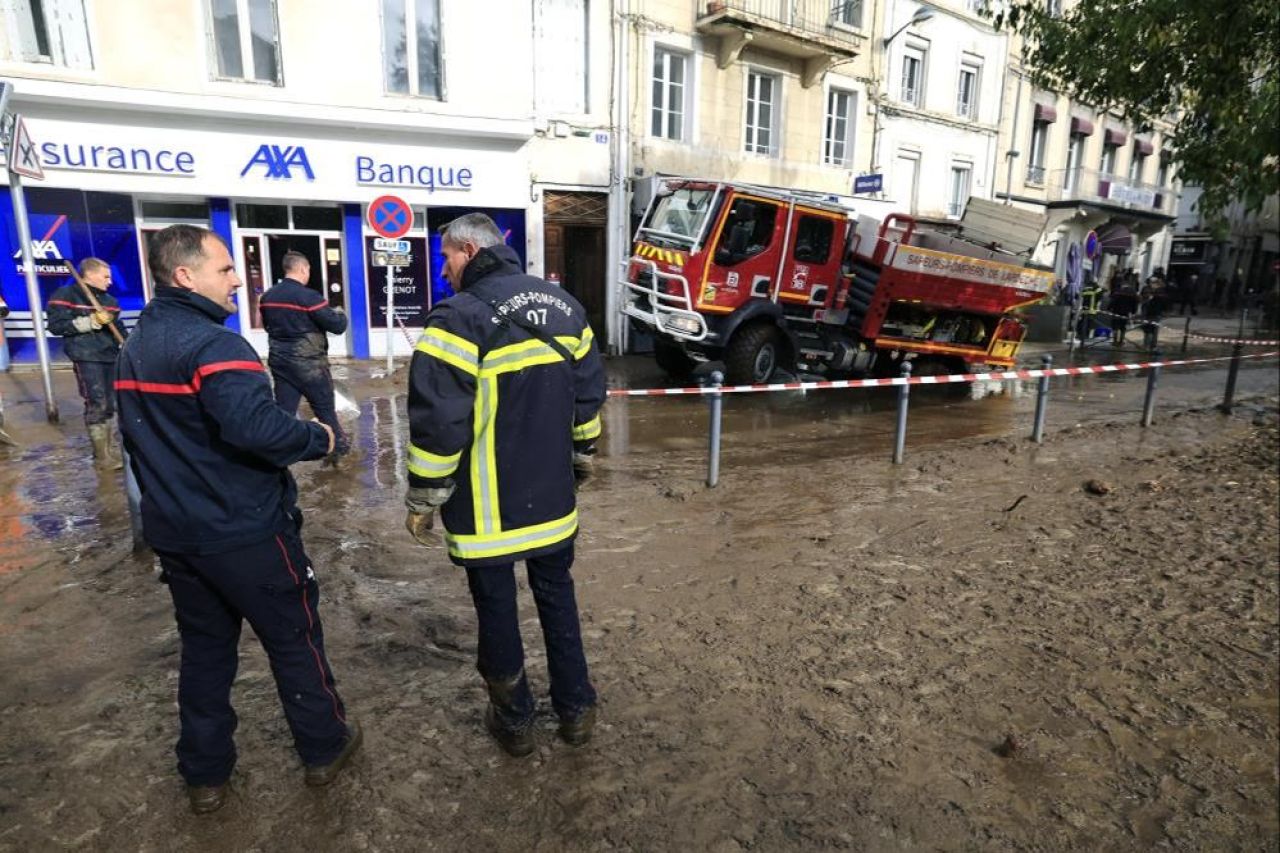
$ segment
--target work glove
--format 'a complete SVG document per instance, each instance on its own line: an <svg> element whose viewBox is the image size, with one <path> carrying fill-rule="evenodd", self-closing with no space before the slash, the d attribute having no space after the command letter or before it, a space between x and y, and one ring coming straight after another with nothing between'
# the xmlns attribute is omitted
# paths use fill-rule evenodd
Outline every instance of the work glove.
<svg viewBox="0 0 1280 853"><path fill-rule="evenodd" d="M432 531L434 526L434 515L436 508L443 505L453 493L455 486L452 481L445 481L446 485L439 487L425 487L411 488L406 492L405 503L407 514L405 524L407 530L419 544L426 546L435 546L440 542Z"/></svg>
<svg viewBox="0 0 1280 853"><path fill-rule="evenodd" d="M104 310L96 310L91 315L96 322L98 328L108 325L112 320L110 313Z"/></svg>
<svg viewBox="0 0 1280 853"><path fill-rule="evenodd" d="M72 320L72 324L78 333L89 333L102 328L102 324L97 321L94 315L87 315L82 317L78 317Z"/></svg>

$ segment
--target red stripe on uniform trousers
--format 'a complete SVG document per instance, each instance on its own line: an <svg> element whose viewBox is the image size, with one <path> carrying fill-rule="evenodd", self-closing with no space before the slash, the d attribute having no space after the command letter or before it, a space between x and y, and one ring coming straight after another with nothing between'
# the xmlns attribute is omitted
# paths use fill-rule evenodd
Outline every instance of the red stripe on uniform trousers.
<svg viewBox="0 0 1280 853"><path fill-rule="evenodd" d="M183 383L166 383L144 382L133 380L116 380L113 387L118 391L135 391L143 393L148 393L178 395L193 395L197 393L197 388L192 385Z"/></svg>
<svg viewBox="0 0 1280 853"><path fill-rule="evenodd" d="M232 370L243 370L253 372L261 372L265 373L265 369L259 361L228 361L208 364L198 368L192 380L192 384L197 392L202 384L205 377L217 373Z"/></svg>
<svg viewBox="0 0 1280 853"><path fill-rule="evenodd" d="M295 583L301 589L301 600L308 626L305 636L320 675L321 685L332 700L335 718L345 725L346 721L343 715L339 710L339 704L336 696L328 686L322 660L312 640L312 633L314 625L313 617L309 607L306 588L302 583L294 568L285 546L278 534L275 538L285 562L287 568Z"/></svg>
<svg viewBox="0 0 1280 853"><path fill-rule="evenodd" d="M310 307L284 303L271 303L259 302L259 309L277 309L275 308L306 312L310 312L319 310L327 306L327 303L322 302Z"/></svg>

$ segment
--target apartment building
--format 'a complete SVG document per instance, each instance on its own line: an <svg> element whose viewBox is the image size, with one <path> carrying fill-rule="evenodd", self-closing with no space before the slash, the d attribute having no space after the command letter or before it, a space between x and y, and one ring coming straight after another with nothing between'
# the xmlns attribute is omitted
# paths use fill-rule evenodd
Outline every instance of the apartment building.
<svg viewBox="0 0 1280 853"><path fill-rule="evenodd" d="M366 222L367 203L387 193L403 197L415 211L410 264L392 272L396 320L411 331L448 289L440 273L437 227L464 212L480 209L494 217L533 273L561 279L603 325L605 197L610 181L611 22L609 5L585 0L504 0L500 15L487 4L431 0L188 0L179 4L132 0L0 0L0 75L16 87L9 109L22 113L44 161L46 180L25 185L43 295L62 283L61 262L94 254L110 262L126 318L139 311L152 290L144 259L149 236L169 224L185 222L211 227L230 244L244 284L234 325L263 352L266 344L256 306L258 295L279 277L283 252L299 250L312 260L312 284L354 319L346 336L333 342L332 352L362 357L411 351L407 334L385 335L388 269L373 265L373 232ZM6 185L0 215L8 260L0 266L0 286L14 313L5 325L14 360L34 359L29 312Z"/></svg>
<svg viewBox="0 0 1280 853"><path fill-rule="evenodd" d="M1179 188L1166 140L1167 123L1159 122L1151 128L1137 128L1120 116L1033 86L1021 57L1021 44L1015 37L1010 44L1008 71L1004 85L995 198L1047 215L1046 234L1036 252L1035 260L1053 267L1063 282L1071 283L1089 272L1105 284L1114 270L1134 269L1144 279L1156 269L1168 267ZM1101 253L1095 258L1085 256L1086 239L1091 231L1097 235Z"/></svg>
<svg viewBox="0 0 1280 853"><path fill-rule="evenodd" d="M959 219L970 196L992 198L1008 36L995 31L979 14L982 7L978 0L943 0L925 5L916 0L884 0L876 30L877 74L872 86L877 108L869 170L884 175L885 195L894 209L932 219Z"/></svg>

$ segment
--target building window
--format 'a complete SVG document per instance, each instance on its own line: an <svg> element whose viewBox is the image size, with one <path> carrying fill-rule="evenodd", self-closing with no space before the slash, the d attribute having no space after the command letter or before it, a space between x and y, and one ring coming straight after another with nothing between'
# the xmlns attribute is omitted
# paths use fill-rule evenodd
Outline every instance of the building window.
<svg viewBox="0 0 1280 853"><path fill-rule="evenodd" d="M1048 16L1052 18L1061 18L1062 14L1062 0L1045 0L1045 10Z"/></svg>
<svg viewBox="0 0 1280 853"><path fill-rule="evenodd" d="M831 166L848 167L852 165L854 116L856 100L855 93L832 88L828 93L825 123L823 154L823 163Z"/></svg>
<svg viewBox="0 0 1280 853"><path fill-rule="evenodd" d="M384 69L386 90L391 93L439 98L443 96L440 13L439 0L382 0Z"/></svg>
<svg viewBox="0 0 1280 853"><path fill-rule="evenodd" d="M1044 160L1047 141L1049 123L1044 121L1034 121L1030 143L1030 152L1027 173L1027 183L1043 185L1045 178Z"/></svg>
<svg viewBox="0 0 1280 853"><path fill-rule="evenodd" d="M688 73L689 59L688 55L655 45L652 85L651 135L657 137L680 141L686 140L686 108L688 93Z"/></svg>
<svg viewBox="0 0 1280 853"><path fill-rule="evenodd" d="M1168 180L1168 175L1170 163L1170 158L1162 153L1159 158L1158 163L1158 168L1156 180L1157 186L1162 187L1167 186Z"/></svg>
<svg viewBox="0 0 1280 853"><path fill-rule="evenodd" d="M0 57L25 62L47 63L68 68L92 69L93 61L83 0L0 0L0 19L8 36L6 46L0 49Z"/></svg>
<svg viewBox="0 0 1280 853"><path fill-rule="evenodd" d="M541 0L534 4L536 23L534 60L537 110L540 115L570 114L581 115L588 112L589 95L588 62L588 0Z"/></svg>
<svg viewBox="0 0 1280 853"><path fill-rule="evenodd" d="M965 164L956 164L951 167L950 200L948 207L948 213L950 217L958 218L962 215L970 193L972 166Z"/></svg>
<svg viewBox="0 0 1280 853"><path fill-rule="evenodd" d="M781 82L779 76L750 71L747 76L747 89L745 131L745 148L746 152L773 156L777 153L777 133Z"/></svg>
<svg viewBox="0 0 1280 853"><path fill-rule="evenodd" d="M1064 189L1070 191L1075 190L1079 185L1080 173L1084 146L1086 137L1079 134L1071 134L1069 141L1064 179Z"/></svg>
<svg viewBox="0 0 1280 853"><path fill-rule="evenodd" d="M987 12L989 8L989 0L966 0L966 9L973 14L981 15Z"/></svg>
<svg viewBox="0 0 1280 853"><path fill-rule="evenodd" d="M1146 156L1135 147L1129 168L1128 179L1131 183L1141 183L1145 169L1145 162Z"/></svg>
<svg viewBox="0 0 1280 853"><path fill-rule="evenodd" d="M1113 177L1115 168L1118 146L1104 144L1100 165L1100 171L1104 177L1108 178Z"/></svg>
<svg viewBox="0 0 1280 853"><path fill-rule="evenodd" d="M274 0L210 0L211 31L216 62L216 77L225 79L262 82L277 85L281 85L277 16Z"/></svg>
<svg viewBox="0 0 1280 853"><path fill-rule="evenodd" d="M838 0L832 10L833 18L836 23L855 28L862 28L863 4L862 0Z"/></svg>
<svg viewBox="0 0 1280 853"><path fill-rule="evenodd" d="M901 85L901 100L905 103L920 107L923 103L923 91L926 54L924 50L908 46L903 59Z"/></svg>
<svg viewBox="0 0 1280 853"><path fill-rule="evenodd" d="M958 116L975 121L978 115L978 97L981 65L966 59L961 66L958 80L957 101L956 112Z"/></svg>

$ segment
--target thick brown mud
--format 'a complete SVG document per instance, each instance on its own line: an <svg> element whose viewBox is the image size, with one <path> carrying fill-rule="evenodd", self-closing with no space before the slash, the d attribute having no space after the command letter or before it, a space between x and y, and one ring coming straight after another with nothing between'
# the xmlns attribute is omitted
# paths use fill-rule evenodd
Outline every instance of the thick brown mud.
<svg viewBox="0 0 1280 853"><path fill-rule="evenodd" d="M331 789L305 789L263 653L247 630L235 699L240 756L229 806L210 817L191 816L174 767L178 641L167 593L148 558L131 556L127 517L116 477L93 474L80 426L9 425L24 447L0 451L0 850L186 850L971 850L1276 849L1280 702L1278 435L1273 395L1224 416L1204 406L1162 408L1155 430L1124 422L1057 423L1044 445L968 432L909 445L907 465L888 464L887 413L833 420L826 435L761 405L727 442L720 488L707 490L701 434L639 453L610 448L584 492L576 574L589 659L603 703L595 742L579 750L560 743L544 700L539 752L524 761L506 758L481 730L484 693L474 669L474 621L463 578L441 553L416 546L402 530L403 398L392 404L391 385L363 384L355 463L338 472L298 465L308 549L321 582L326 639L344 698L367 732L365 749ZM522 588L525 636L533 685L545 694L546 666L532 603ZM1026 401L981 401L987 430ZM634 448L658 440L640 418ZM705 406L669 418L702 424ZM965 409L947 404L933 416L938 425Z"/></svg>

